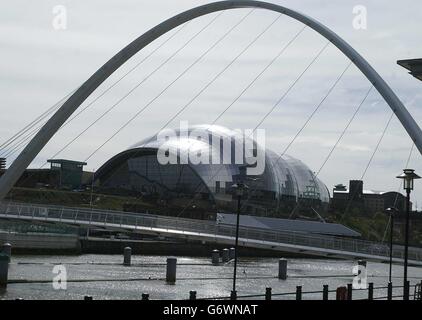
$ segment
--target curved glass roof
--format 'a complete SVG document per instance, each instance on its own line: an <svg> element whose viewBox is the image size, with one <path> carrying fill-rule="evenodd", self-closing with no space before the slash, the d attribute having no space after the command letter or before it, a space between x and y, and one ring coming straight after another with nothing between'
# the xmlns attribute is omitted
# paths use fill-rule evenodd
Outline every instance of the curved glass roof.
<svg viewBox="0 0 422 320"><path fill-rule="evenodd" d="M189 159L189 165L203 181L217 200L231 200L231 196L219 190L228 188L236 181L243 180L251 188L273 194L276 202L282 201L283 197L297 198L315 199L325 203L329 202L329 191L323 182L301 161L287 155L280 156L268 149L263 149L253 140L245 136L242 132L215 125L197 125L182 129L178 129L150 137L141 141L130 147L127 151L136 150L131 157L136 157L137 152L141 156L142 150L156 150L163 148L177 157L180 162L184 159ZM252 166L247 164L247 158L243 153L244 141L248 141L253 146L254 154L265 156L265 169L262 174L254 175L248 175L245 171ZM209 159L208 163L191 163L190 154L200 155L202 159ZM243 159L236 158L236 154L242 155Z"/></svg>

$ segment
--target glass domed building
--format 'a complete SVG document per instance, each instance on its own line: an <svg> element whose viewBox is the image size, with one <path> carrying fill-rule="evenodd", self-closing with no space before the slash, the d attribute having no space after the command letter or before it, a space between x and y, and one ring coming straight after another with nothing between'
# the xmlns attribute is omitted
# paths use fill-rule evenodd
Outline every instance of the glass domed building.
<svg viewBox="0 0 422 320"><path fill-rule="evenodd" d="M232 185L237 182L244 182L248 187L248 192L243 202L242 212L254 215L277 217L289 216L298 211L307 211L315 217L315 212L324 212L328 205L330 196L327 188L303 162L287 155L280 156L260 143L259 134L256 140L251 139L247 134L215 125L198 125L174 130L167 130L138 143L108 160L95 174L98 187L104 192L133 195L158 207L169 209L166 214L184 216L196 215L195 210L207 213L199 218L207 218L218 212L234 212L236 208L236 198ZM175 208L182 209L176 212Z"/></svg>

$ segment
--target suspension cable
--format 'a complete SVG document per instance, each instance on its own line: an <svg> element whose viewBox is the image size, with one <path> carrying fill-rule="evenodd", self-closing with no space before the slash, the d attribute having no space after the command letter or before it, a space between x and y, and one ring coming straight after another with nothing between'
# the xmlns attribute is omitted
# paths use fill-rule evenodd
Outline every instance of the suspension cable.
<svg viewBox="0 0 422 320"><path fill-rule="evenodd" d="M280 15L275 19L259 34L241 51L238 55L215 76L186 104L170 119L162 127L157 133L164 128L189 106L196 99L214 82L242 55L279 19L282 16ZM283 48L265 67L246 87L236 99L214 120L212 124L213 124L241 97L258 79L281 55L297 38L305 29L306 27L305 25ZM110 176L108 179L112 177Z"/></svg>
<svg viewBox="0 0 422 320"><path fill-rule="evenodd" d="M106 93L110 90L140 66L162 47L175 37L178 34L187 26L188 26L191 21L188 21L188 22L184 24L179 28L169 37L150 53L139 62L121 77L98 96L79 112L65 123L63 127L72 121L88 108ZM167 62L165 62L158 68L161 68ZM155 73L155 69L154 72L152 73Z"/></svg>
<svg viewBox="0 0 422 320"><path fill-rule="evenodd" d="M243 96L245 92L251 88L261 76L265 73L267 69L271 67L275 62L285 51L298 37L306 28L308 26L304 26L278 53L255 77L240 93L215 119L212 123L212 125L216 123L239 99ZM223 73L227 70L230 65L225 68L209 83L190 101L184 106L180 112L176 113L176 115L168 122L166 124L162 129L164 128L182 112L185 110L188 105L189 105L212 84L215 80L217 78ZM238 55L240 56L247 48ZM260 36L259 35L254 41ZM268 28L272 25L271 24Z"/></svg>
<svg viewBox="0 0 422 320"><path fill-rule="evenodd" d="M405 166L405 168L407 168L410 162L415 145L415 144L413 141L412 144ZM393 207L394 206L395 208L398 200L398 196L402 186L403 181L401 180L399 183L398 190L395 199Z"/></svg>
<svg viewBox="0 0 422 320"><path fill-rule="evenodd" d="M306 120L302 126L297 132L296 134L286 147L278 158L277 161L284 155L285 155L288 150L296 140L320 108L329 96L345 74L352 64L351 60L346 67L338 77L326 94Z"/></svg>
<svg viewBox="0 0 422 320"><path fill-rule="evenodd" d="M343 130L335 143L323 161L323 162L319 169L315 175L315 178L317 178L324 167L332 155L334 151L342 139L353 121L368 97L373 88L373 84L372 83L370 87L359 104ZM292 211L289 217L289 218L293 216L293 215L299 207L300 203L299 197L296 205Z"/></svg>
<svg viewBox="0 0 422 320"><path fill-rule="evenodd" d="M252 132L255 132L257 128L261 126L261 125L267 118L275 109L284 99L289 93L291 90L303 76L307 71L321 55L325 50L331 42L327 40L327 42L308 65L290 86L288 89L273 106L264 116L259 122L256 126Z"/></svg>
<svg viewBox="0 0 422 320"><path fill-rule="evenodd" d="M6 152L5 148L9 147L8 149L12 148L14 144L15 141L19 139L26 133L39 123L49 115L55 111L60 107L61 107L63 101L76 91L76 89L71 92L70 92L65 96L58 101L52 106L45 111L40 115L38 116L32 121L0 145L1 155L2 155Z"/></svg>
<svg viewBox="0 0 422 320"><path fill-rule="evenodd" d="M190 43L214 22L218 18L224 13L222 12L217 15L209 22L197 32L193 36L171 55L163 62L144 78L139 82L128 92L109 108L104 112L95 120L83 130L75 137L54 154L51 158L55 157L62 152L74 142L79 139L82 135L103 118L109 113L131 94L141 85L146 82L149 78L159 70ZM43 167L48 163L46 162L40 167ZM93 154L87 158L88 160ZM96 153L99 149L95 151ZM84 110L80 111L83 112Z"/></svg>
<svg viewBox="0 0 422 320"><path fill-rule="evenodd" d="M346 67L337 78L336 80L310 115L291 141L288 145L278 157L275 163L276 165L278 162L287 151L297 138L316 113L324 102L326 100L333 90L337 85L346 72L350 67L352 63L352 61L350 61L347 65ZM247 197L246 201L243 201L241 208L242 209L249 203L250 197L250 195L254 192L251 192ZM257 187L252 190L252 191L256 191Z"/></svg>
<svg viewBox="0 0 422 320"><path fill-rule="evenodd" d="M16 133L2 144L0 148L0 156L3 157L5 156L3 155L9 151L7 150L13 148L17 140L21 139L22 136L30 130L37 124L43 120L43 119L56 110L57 110L57 104L56 104L34 120Z"/></svg>
<svg viewBox="0 0 422 320"><path fill-rule="evenodd" d="M33 127L31 131L27 132L24 133L26 134L21 134L19 138L6 149L2 152L0 153L0 157L8 158L20 149L30 138L34 136L39 129L45 124L43 123L37 127Z"/></svg>
<svg viewBox="0 0 422 320"><path fill-rule="evenodd" d="M373 84L371 86L358 106L349 121L337 140L335 144L333 146L317 172L316 176L318 176L331 156L334 151L342 139L348 129L355 118L357 114L368 97L373 88Z"/></svg>
<svg viewBox="0 0 422 320"><path fill-rule="evenodd" d="M252 45L268 31L270 27L274 25L279 19L282 15L279 15L261 32L238 54L232 59L228 65L227 65L210 80L197 94L174 115L158 130L156 134L157 134L162 130L187 108L196 99L213 83L227 70L233 65L235 61L239 59ZM306 27L305 25L295 36L277 55L258 75L246 88L242 93L242 94L261 76L275 61L299 35L303 32ZM237 98L215 119L211 125L215 123L221 116L221 115L231 107L238 98ZM107 180L111 178L113 174L107 178ZM135 153L132 157L133 157L137 154Z"/></svg>
<svg viewBox="0 0 422 320"><path fill-rule="evenodd" d="M2 157L7 158L9 158L18 151L24 147L28 140L29 140L43 127L44 123L37 127L36 127L27 134L20 139L20 141L15 143Z"/></svg>
<svg viewBox="0 0 422 320"><path fill-rule="evenodd" d="M328 46L328 44L331 42L327 42L317 54L300 74L283 94L277 101L266 115L261 119L259 123L254 129L249 137L252 135L263 122L271 113L276 107L287 95L291 90L298 82L306 72L318 59ZM205 185L211 181L218 175L222 168L221 165L220 167L215 174L208 179L206 183L199 183L195 190L194 194L199 194L197 193L201 192ZM178 215L179 216L184 213L184 212L190 205L193 201L193 197Z"/></svg>
<svg viewBox="0 0 422 320"><path fill-rule="evenodd" d="M99 95L95 99L90 102L81 110L75 115L64 123L59 130L63 129L66 126L91 106L108 92L131 73L144 63L148 59L162 47L166 44L185 28L190 22L190 21L184 24L173 33L164 41L152 51L133 67L128 70L125 74L112 84L108 87ZM61 106L60 102L66 99L77 90L76 89L64 97L52 107L28 125L23 129L29 128L26 130L22 130L15 134L16 137L21 135L26 132L36 124ZM24 145L22 142L29 140L32 135L28 135L18 143L18 148L15 147L13 152L8 152L10 153L4 157L9 157L18 151L20 147ZM31 131L36 133L40 127L36 128L38 129ZM9 143L12 143L15 139ZM56 155L52 156L55 157Z"/></svg>
<svg viewBox="0 0 422 320"><path fill-rule="evenodd" d="M394 112L392 112L384 128L382 133L370 158L361 176L360 180L363 181L367 171L370 166L375 155L378 150L381 143L389 126L394 115ZM353 200L357 193L358 189L357 188L350 198L347 205L345 210L341 218L341 221L343 221L345 216L347 214ZM350 190L349 190L349 196L350 194Z"/></svg>
<svg viewBox="0 0 422 320"><path fill-rule="evenodd" d="M280 155L278 156L276 161L275 162L275 166L279 162L298 137L320 108L338 84L352 64L352 61L349 61L349 62L345 68L336 79L335 81L317 105L315 109L313 111L308 117L304 123L297 132L293 138L286 147ZM249 202L249 194L247 198L243 203L242 208Z"/></svg>
<svg viewBox="0 0 422 320"><path fill-rule="evenodd" d="M394 112L391 112L391 114L384 129L380 138L369 160L362 175L360 180L363 180L364 176L365 176L367 171L370 166L375 155L378 150L382 140L383 140L384 137L387 130L394 115Z"/></svg>
<svg viewBox="0 0 422 320"><path fill-rule="evenodd" d="M151 105L158 98L184 75L224 39L238 26L256 9L252 9L245 14L236 24L227 31L216 41L209 48L187 68L180 74L168 85L146 105L133 116L110 137L89 155L84 161L87 161L122 130L131 122ZM219 17L224 13L222 11L204 27L198 32L159 67L152 72L156 71L173 57L184 48L195 38L203 31L208 27ZM76 140L90 127L96 123L100 119L98 119L76 137L68 144L64 147L57 153L52 157L54 157L63 150L71 143ZM42 165L44 166L47 162Z"/></svg>
<svg viewBox="0 0 422 320"><path fill-rule="evenodd" d="M203 92L220 76L249 48L279 19L281 15L280 15L249 43L226 67L220 72L192 99L168 121L166 123L161 129L162 130L164 128L180 114L188 106ZM268 65L254 78L242 92L242 95L247 89L251 87L253 83L257 81L257 80L275 61L294 41L304 30L307 27L305 26L289 41L277 55L276 58L272 59ZM222 113L220 113L210 126L211 127L231 106L240 98L240 94ZM195 194L201 191L198 189L202 185L198 185L195 189ZM179 213L179 215L183 213L191 203L190 201L187 206ZM314 58L308 67L316 61ZM222 169L220 168L216 174ZM112 175L107 178L110 179ZM215 177L213 176L211 179Z"/></svg>
<svg viewBox="0 0 422 320"><path fill-rule="evenodd" d="M219 17L225 12L223 11L218 14L214 17L202 28L197 32L181 47L162 63L161 63L159 67L155 69L145 78L141 81L143 82L145 81L162 67L173 57L185 47L194 39L207 28ZM122 77L115 83L110 86L112 87L107 88L104 92L80 112L75 116L68 121L65 125L76 118L78 116L85 110L119 82L149 58L153 54L151 53L144 59L133 68L132 68ZM81 134L79 136L71 141L64 147L53 155L51 158L55 157L60 153L69 145L75 141ZM168 42L172 38L184 28L189 22L183 25L168 39L164 43ZM42 168L49 162L45 161L40 168ZM119 102L111 107L113 108L123 100L121 99ZM105 112L107 113L112 110L109 109ZM24 180L29 179L31 175ZM154 54L158 49L153 51ZM132 91L136 89L136 87L131 90ZM255 10L256 9L252 9L251 12ZM87 127L85 131L89 129ZM139 86L140 84L136 85Z"/></svg>
<svg viewBox="0 0 422 320"><path fill-rule="evenodd" d="M199 57L171 82L152 99L145 105L127 121L116 131L103 143L88 156L85 161L89 160L92 156L98 152L102 147L110 141L125 128L134 120L153 103L160 97L174 84L181 78L195 65L200 61L214 48L230 33L248 17L254 10L251 10L238 22L221 37L208 49Z"/></svg>
<svg viewBox="0 0 422 320"><path fill-rule="evenodd" d="M409 154L406 161L405 168L407 168L410 162L413 151L415 144L413 141L412 143ZM402 181L400 181L393 205L393 208L396 208L397 203L400 192L402 185ZM391 222L391 216L390 214L388 222L384 231L382 242L383 243L385 242L385 238Z"/></svg>
<svg viewBox="0 0 422 320"><path fill-rule="evenodd" d="M250 47L270 29L276 22L282 16L280 15L275 19L260 33L240 52L219 72L191 99L180 109L158 130L156 134L157 134L165 128L178 116L183 112L205 91L220 77L244 54ZM220 114L214 121L212 124L214 124L222 114ZM231 106L234 102L227 107L227 108L223 113ZM270 66L268 65L265 69L266 69ZM274 62L274 58L272 62Z"/></svg>

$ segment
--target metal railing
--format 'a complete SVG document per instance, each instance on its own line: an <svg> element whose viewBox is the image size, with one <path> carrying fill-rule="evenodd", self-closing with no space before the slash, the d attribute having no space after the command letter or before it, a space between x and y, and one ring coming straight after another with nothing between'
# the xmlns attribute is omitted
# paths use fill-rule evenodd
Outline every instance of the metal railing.
<svg viewBox="0 0 422 320"><path fill-rule="evenodd" d="M272 288L266 288L265 293L247 294L236 295L236 300L245 299L260 299L271 300L279 298L298 300L306 300L304 299L318 300L391 300L395 299L416 300L422 301L420 295L416 294L417 290L415 289L422 287L422 281L411 284L409 280L407 283L408 288L415 288L414 292L403 290L404 286L393 286L392 283L388 283L387 286L379 286L375 287L373 283L368 283L367 288L353 288L351 282L344 287L344 295L340 294L339 295L341 287L334 289L329 289L329 285L324 285L322 290L304 291L302 286L297 286L296 291L276 293L272 293ZM189 300L231 300L234 298L230 295L197 298L197 291L190 291Z"/></svg>
<svg viewBox="0 0 422 320"><path fill-rule="evenodd" d="M201 300L205 301L216 300L239 300L246 299L261 300L259 299L268 300L282 299L297 300L381 300L395 300L399 299L408 300L415 300L422 301L422 297L416 294L416 288L422 287L422 281L412 284L408 281L407 284L408 288L415 287L415 293L413 294L407 291L403 290L404 286L393 286L392 283L388 283L387 286L374 287L374 283L368 283L367 288L353 288L352 284L347 284L347 287L344 287L345 291L340 287L336 289L329 289L329 285L323 285L323 290L303 291L301 286L296 286L296 291L292 292L273 293L271 287L267 287L264 293L260 293L243 295L239 295L204 297L197 297L197 291L193 290L189 291L189 298L185 300ZM146 293L141 293L141 300L150 300L150 294ZM83 300L93 300L92 296L85 296ZM357 297L354 293L359 293ZM340 294L342 290L344 294Z"/></svg>
<svg viewBox="0 0 422 320"><path fill-rule="evenodd" d="M130 229L145 228L153 229L158 232L162 230L174 233L204 235L222 239L226 237L233 238L235 234L235 226L218 224L214 221L207 221L173 217L159 216L150 214L81 208L66 207L8 202L0 202L0 216L8 217L12 216L23 219L43 221L55 221L65 223L82 224L96 226L100 225ZM360 254L374 256L389 257L389 247L380 243L362 240L295 232L278 231L249 227L240 227L239 236L241 242L260 242L264 245L274 243L286 244L298 246L298 251L308 248L315 248L326 249L328 253L332 250L353 253L359 256ZM409 260L422 261L422 250L417 248L409 248ZM393 257L403 259L404 253L403 247L396 247L393 251Z"/></svg>

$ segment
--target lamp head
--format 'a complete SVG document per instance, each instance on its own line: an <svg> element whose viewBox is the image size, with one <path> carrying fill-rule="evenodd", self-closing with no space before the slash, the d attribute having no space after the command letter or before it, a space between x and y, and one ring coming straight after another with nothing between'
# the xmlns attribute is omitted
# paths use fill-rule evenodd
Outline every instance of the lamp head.
<svg viewBox="0 0 422 320"><path fill-rule="evenodd" d="M403 188L408 191L413 190L414 184L414 180L416 179L420 179L421 177L414 172L414 169L404 169L402 174L396 177L403 180Z"/></svg>
<svg viewBox="0 0 422 320"><path fill-rule="evenodd" d="M248 187L247 185L241 182L239 182L234 184L233 183L232 187L235 191L237 196L238 196L242 197L247 191Z"/></svg>

